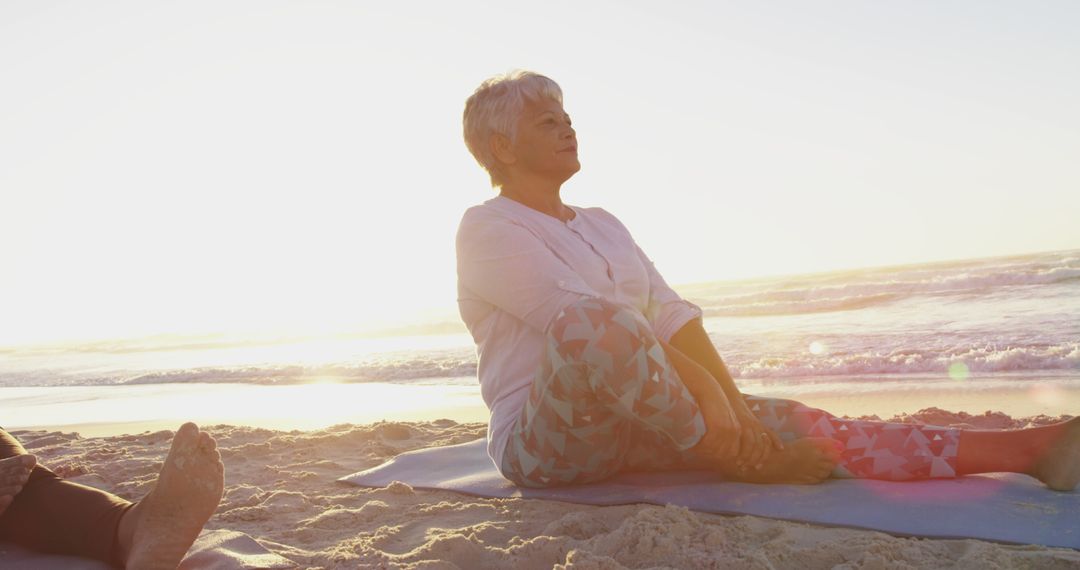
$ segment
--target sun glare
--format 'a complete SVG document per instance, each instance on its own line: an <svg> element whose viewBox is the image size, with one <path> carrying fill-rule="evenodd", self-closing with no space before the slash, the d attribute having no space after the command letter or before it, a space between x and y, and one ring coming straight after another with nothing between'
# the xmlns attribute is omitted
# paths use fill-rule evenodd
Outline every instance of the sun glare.
<svg viewBox="0 0 1080 570"><path fill-rule="evenodd" d="M321 377L318 383L277 386L230 384L162 384L125 387L122 395L103 396L103 391L115 390L108 386L73 386L65 388L66 397L59 401L48 398L54 388L38 387L8 388L9 393L22 400L40 403L5 407L5 426L59 426L80 424L80 432L101 434L92 426L113 425L116 433L135 432L145 429L172 429L184 421L195 421L201 424L224 423L282 429L316 429L343 423L361 424L382 421L420 421L447 418L462 422L486 422L487 412L476 385L436 385L336 382L331 378Z"/></svg>

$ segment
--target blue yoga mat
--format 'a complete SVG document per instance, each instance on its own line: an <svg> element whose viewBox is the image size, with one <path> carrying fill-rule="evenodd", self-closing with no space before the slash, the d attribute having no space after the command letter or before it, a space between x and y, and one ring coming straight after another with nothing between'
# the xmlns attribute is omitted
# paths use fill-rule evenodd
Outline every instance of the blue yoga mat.
<svg viewBox="0 0 1080 570"><path fill-rule="evenodd" d="M518 488L502 478L486 454L486 439L467 443L408 452L381 465L340 479L359 486L382 487L398 480L416 488L449 490L482 497L543 499L594 505L616 505L637 503L672 504L710 513L753 515L791 521L876 530L895 535L937 538L964 538L1080 549L1080 492L1056 493L1030 477L1013 474L997 474L913 482L896 482L834 478L818 485L762 485L717 481L715 475L698 471L655 473L626 473L599 484L543 489Z"/></svg>

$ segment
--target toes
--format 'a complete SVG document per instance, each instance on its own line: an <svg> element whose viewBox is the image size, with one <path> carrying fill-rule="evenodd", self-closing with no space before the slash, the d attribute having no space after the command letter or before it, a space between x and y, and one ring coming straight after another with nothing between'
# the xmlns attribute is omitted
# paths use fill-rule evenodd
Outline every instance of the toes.
<svg viewBox="0 0 1080 570"><path fill-rule="evenodd" d="M187 453L198 444L199 430L196 424L189 422L182 425L176 432L173 438L170 450L170 454L176 452Z"/></svg>
<svg viewBox="0 0 1080 570"><path fill-rule="evenodd" d="M200 432L198 440L198 444L200 448L207 451L211 451L216 450L216 441L209 433L205 432Z"/></svg>
<svg viewBox="0 0 1080 570"><path fill-rule="evenodd" d="M185 439L190 438L196 436L199 432L199 428L195 423L191 422L186 422L177 430L175 438L185 437Z"/></svg>

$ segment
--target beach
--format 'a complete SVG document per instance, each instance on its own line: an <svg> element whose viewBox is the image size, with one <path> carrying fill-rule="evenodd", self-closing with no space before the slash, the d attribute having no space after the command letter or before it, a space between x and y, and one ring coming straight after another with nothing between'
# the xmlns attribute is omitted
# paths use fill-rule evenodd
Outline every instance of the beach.
<svg viewBox="0 0 1080 570"><path fill-rule="evenodd" d="M372 490L338 482L339 478L374 467L406 451L467 442L485 436L488 412L479 389L475 348L452 314L433 317L428 334L255 337L176 335L0 347L0 419L47 465L68 478L136 500L149 490L174 430L184 421L195 421L217 437L226 467L226 495L207 528L244 532L301 568L581 568L1074 568L1080 566L1080 552L1029 545L1004 545L985 541L902 538L876 532L781 521L751 516L723 516L658 505L603 507L524 499L485 499L450 492L413 489L403 482ZM679 293L703 309L705 328L744 394L797 400L840 416L990 429L1013 429L1055 422L1080 413L1080 250L680 286Z"/></svg>
<svg viewBox="0 0 1080 570"><path fill-rule="evenodd" d="M176 429L191 421L217 438L225 468L225 495L180 570L259 566L242 551L253 543L303 569L741 569L1080 568L1080 489L1062 494L1044 488L1074 486L1075 426L1001 437L842 422L756 399L748 407L785 439L831 435L846 452L833 474L941 478L927 483L833 479L813 488L719 481L713 472L618 473L602 484L536 493L509 485L482 452L490 426L499 452L512 421L529 416L528 448L507 454L509 464L542 483L567 460L588 475L647 450L609 412L668 434L679 448L707 417L706 443L730 444L719 392L794 401L842 418L1014 431L1080 417L1080 181L1078 3L852 3L839 9L808 2L571 2L524 7L504 2L119 2L3 2L0 12L0 425L61 476L136 501L152 489ZM65 542L92 525L95 545L126 548L127 529L140 528L136 552L175 557L166 544L193 505L185 546L219 489L205 437L193 453L182 439L156 494L116 529L70 515L81 502L21 478L20 458L5 458L0 491L0 570L73 568L18 549L19 532ZM802 441L760 473L765 480L826 476L829 441ZM588 298L622 305L615 320L563 327ZM635 325L632 357L608 342L626 321L630 308ZM34 491L63 505L43 532L32 515L55 512ZM560 360L590 371L572 382ZM771 435L745 430L741 436L761 444Z"/></svg>
<svg viewBox="0 0 1080 570"><path fill-rule="evenodd" d="M677 506L637 505L602 507L536 500L479 498L451 492L414 489L401 482L370 490L341 483L336 479L377 465L405 451L468 442L484 436L484 423L437 420L338 425L311 431L285 431L238 425L203 426L217 438L226 468L225 496L206 528L240 531L253 537L266 548L294 562L298 568L407 568L411 569L560 568L589 569L654 568L1074 568L1080 565L1080 551L1025 545L1008 545L976 540L937 540L895 537L878 532L795 523L750 516L725 516L694 512ZM66 478L135 500L148 491L173 436L169 430L86 438L69 431L25 430L16 432L33 454ZM1050 423L1063 417L1013 417L1000 413L969 414L930 409L884 419L1005 429Z"/></svg>

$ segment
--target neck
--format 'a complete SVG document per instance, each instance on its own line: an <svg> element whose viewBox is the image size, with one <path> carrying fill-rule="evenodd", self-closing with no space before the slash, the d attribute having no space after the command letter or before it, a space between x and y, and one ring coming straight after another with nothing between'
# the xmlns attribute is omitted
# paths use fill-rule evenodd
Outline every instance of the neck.
<svg viewBox="0 0 1080 570"><path fill-rule="evenodd" d="M556 184L549 181L528 181L516 180L505 184L501 188L500 195L507 198L514 200L540 212L565 221L573 217L573 212L562 203L560 195L561 184Z"/></svg>

